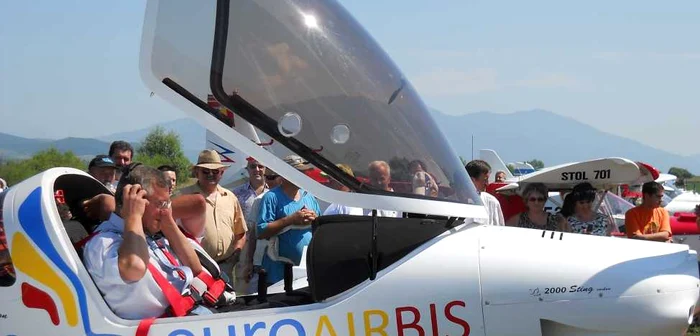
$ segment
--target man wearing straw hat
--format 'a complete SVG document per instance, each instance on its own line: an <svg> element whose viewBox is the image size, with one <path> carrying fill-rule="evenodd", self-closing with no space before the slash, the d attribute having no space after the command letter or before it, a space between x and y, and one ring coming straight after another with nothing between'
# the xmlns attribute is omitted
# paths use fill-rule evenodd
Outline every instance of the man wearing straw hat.
<svg viewBox="0 0 700 336"><path fill-rule="evenodd" d="M200 194L205 197L207 205L204 233L192 233L198 237L204 249L219 265L223 274L227 276L231 285L233 285L233 269L239 258L241 250L245 244L245 236L247 229L241 206L236 196L229 190L218 185L228 165L222 164L219 154L213 150L207 149L200 152L197 163L193 168L194 175L198 180L196 184L181 190L179 194Z"/></svg>

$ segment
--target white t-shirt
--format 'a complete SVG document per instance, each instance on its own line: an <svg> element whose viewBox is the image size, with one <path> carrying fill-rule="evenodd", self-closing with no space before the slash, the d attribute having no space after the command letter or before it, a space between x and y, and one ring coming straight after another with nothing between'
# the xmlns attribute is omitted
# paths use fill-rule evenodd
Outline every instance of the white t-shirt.
<svg viewBox="0 0 700 336"><path fill-rule="evenodd" d="M480 196L484 205L486 208L488 216L488 221L480 220L476 221L488 225L504 226L505 222L502 210L499 202L496 197L486 192L481 192Z"/></svg>
<svg viewBox="0 0 700 336"><path fill-rule="evenodd" d="M378 217L382 217L401 218L403 215L403 213L398 211L388 210L384 210L378 209L377 211L377 215ZM362 213L366 216L372 216L372 209L364 209Z"/></svg>
<svg viewBox="0 0 700 336"><path fill-rule="evenodd" d="M322 215L336 215L340 214L347 215L352 215L363 216L364 212L362 208L347 206L334 203L328 206Z"/></svg>
<svg viewBox="0 0 700 336"><path fill-rule="evenodd" d="M162 315L169 304L164 294L149 272L136 282L128 283L121 278L118 265L118 251L123 239L122 234L124 226L123 219L113 213L108 220L100 225L97 230L102 231L87 242L84 249L84 262L87 269L98 288L104 296L106 302L117 316L126 319L135 320ZM178 290L182 292L185 287L186 282L180 278L176 272L165 273L153 251L149 248L150 258L150 263L160 270L162 275ZM166 245L167 249L177 258L170 246Z"/></svg>

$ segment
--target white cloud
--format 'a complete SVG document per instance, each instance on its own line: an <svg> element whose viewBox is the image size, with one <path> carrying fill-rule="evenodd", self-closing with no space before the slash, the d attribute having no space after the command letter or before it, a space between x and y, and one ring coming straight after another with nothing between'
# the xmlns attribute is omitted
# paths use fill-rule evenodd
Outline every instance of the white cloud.
<svg viewBox="0 0 700 336"><path fill-rule="evenodd" d="M412 81L420 94L427 96L448 96L464 94L471 94L497 90L499 87L496 70L489 68L481 68L469 71L465 71L453 69L436 69L416 76Z"/></svg>
<svg viewBox="0 0 700 336"><path fill-rule="evenodd" d="M561 73L547 73L545 74L541 74L531 78L515 81L514 85L518 87L543 89L552 88L571 88L580 86L580 81L573 76Z"/></svg>

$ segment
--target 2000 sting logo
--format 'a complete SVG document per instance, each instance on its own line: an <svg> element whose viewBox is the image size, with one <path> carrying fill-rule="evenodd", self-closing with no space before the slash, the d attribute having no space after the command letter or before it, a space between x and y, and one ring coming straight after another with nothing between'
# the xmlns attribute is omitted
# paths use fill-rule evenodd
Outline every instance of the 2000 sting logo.
<svg viewBox="0 0 700 336"><path fill-rule="evenodd" d="M592 293L593 289L592 287L586 287L574 285L573 285L569 287L553 287L545 288L544 293L546 295L550 294L573 293L585 293L589 294Z"/></svg>

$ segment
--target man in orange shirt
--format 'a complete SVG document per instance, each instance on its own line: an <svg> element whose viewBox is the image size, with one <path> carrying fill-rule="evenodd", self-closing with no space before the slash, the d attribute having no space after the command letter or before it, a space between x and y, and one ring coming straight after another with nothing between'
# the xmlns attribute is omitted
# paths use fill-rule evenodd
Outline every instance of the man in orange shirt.
<svg viewBox="0 0 700 336"><path fill-rule="evenodd" d="M665 242L669 242L673 239L671 237L670 218L668 213L661 205L662 198L664 195L664 190L662 185L656 182L648 182L643 185L642 190L643 197L642 204L627 211L625 215L625 225L628 238Z"/></svg>

